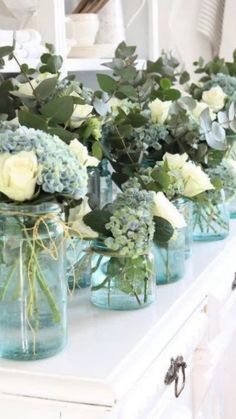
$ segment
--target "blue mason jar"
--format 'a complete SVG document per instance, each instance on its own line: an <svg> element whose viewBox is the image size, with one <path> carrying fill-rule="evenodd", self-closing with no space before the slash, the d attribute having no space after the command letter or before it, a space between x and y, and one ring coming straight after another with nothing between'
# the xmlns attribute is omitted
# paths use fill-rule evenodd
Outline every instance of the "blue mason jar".
<svg viewBox="0 0 236 419"><path fill-rule="evenodd" d="M221 240L227 237L229 233L229 212L225 200L225 195L223 190L219 191L212 191L204 192L206 199L198 202L194 201L193 214L193 241L212 241Z"/></svg>
<svg viewBox="0 0 236 419"><path fill-rule="evenodd" d="M177 198L173 200L172 201L172 202L183 216L185 220L186 224L186 227L184 227L185 235L185 258L187 259L191 256L192 252L193 230L193 202L186 198Z"/></svg>
<svg viewBox="0 0 236 419"><path fill-rule="evenodd" d="M107 204L112 202L113 198L113 184L111 174L109 170L109 162L104 158L100 163L98 167L89 170L89 179L88 188L89 194L96 206L101 209Z"/></svg>
<svg viewBox="0 0 236 419"><path fill-rule="evenodd" d="M229 213L231 219L235 219L236 217L236 192L234 189L230 188L226 188L225 191L225 197L226 203Z"/></svg>
<svg viewBox="0 0 236 419"><path fill-rule="evenodd" d="M64 235L61 210L57 204L46 203L37 206L29 205L20 205L0 204L0 275L1 279L0 290L0 357L19 360L32 360L49 357L61 351L66 344L67 336L67 283L65 279L64 264Z"/></svg>
<svg viewBox="0 0 236 419"><path fill-rule="evenodd" d="M86 240L82 240L77 237L72 237L69 239L67 239L66 250L66 273L68 284L70 290L74 290L76 288L85 288L90 286L91 282L91 262L92 254L90 251L90 242Z"/></svg>
<svg viewBox="0 0 236 419"><path fill-rule="evenodd" d="M159 285L167 284L175 282L179 280L184 276L185 272L185 228L175 229L174 235L167 243L162 245L158 245L154 244L153 248L155 264L155 268L156 284Z"/></svg>
<svg viewBox="0 0 236 419"><path fill-rule="evenodd" d="M91 301L94 305L104 309L119 310L130 310L143 308L154 302L156 293L154 269L154 262L152 253L143 255L136 257L122 257L117 253L111 252L101 243L95 243L93 247L95 254L93 261L93 273L91 281Z"/></svg>

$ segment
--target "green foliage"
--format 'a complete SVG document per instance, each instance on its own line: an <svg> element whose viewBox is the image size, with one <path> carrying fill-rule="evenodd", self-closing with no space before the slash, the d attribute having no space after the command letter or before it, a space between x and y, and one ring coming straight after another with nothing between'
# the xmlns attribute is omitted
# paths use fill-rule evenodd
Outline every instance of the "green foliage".
<svg viewBox="0 0 236 419"><path fill-rule="evenodd" d="M105 226L110 220L111 215L110 211L103 209L101 210L94 210L89 213L83 217L83 220L85 224L89 226L103 237L109 237L110 233L109 230L107 230Z"/></svg>
<svg viewBox="0 0 236 419"><path fill-rule="evenodd" d="M168 221L161 217L155 217L157 216L154 217L155 231L153 240L155 244L162 244L168 242L171 238L173 236L174 230L172 226Z"/></svg>
<svg viewBox="0 0 236 419"><path fill-rule="evenodd" d="M117 87L117 83L116 82L113 78L108 75L104 74L97 74L97 79L100 86L102 90L108 93L112 94L116 91Z"/></svg>
<svg viewBox="0 0 236 419"><path fill-rule="evenodd" d="M73 112L74 107L73 106L73 100L71 96L67 96L69 97L60 97L55 99L44 105L41 109L42 114L44 115L51 120L52 120L58 123L66 123L70 118Z"/></svg>
<svg viewBox="0 0 236 419"><path fill-rule="evenodd" d="M35 90L35 94L40 100L44 100L48 98L51 94L52 95L55 90L58 79L57 77L51 77L53 78L46 79L41 82L36 88Z"/></svg>

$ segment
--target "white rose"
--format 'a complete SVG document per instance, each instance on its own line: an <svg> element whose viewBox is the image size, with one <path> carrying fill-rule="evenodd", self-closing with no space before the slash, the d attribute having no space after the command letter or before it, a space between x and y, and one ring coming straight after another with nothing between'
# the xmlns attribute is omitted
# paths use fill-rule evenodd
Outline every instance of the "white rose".
<svg viewBox="0 0 236 419"><path fill-rule="evenodd" d="M150 108L151 112L151 118L153 123L158 123L163 124L166 120L169 114L169 110L172 102L170 101L162 101L157 98L153 101L149 103L148 107Z"/></svg>
<svg viewBox="0 0 236 419"><path fill-rule="evenodd" d="M78 206L74 208L70 209L69 218L69 224L72 230L73 230L82 238L96 238L98 237L98 233L93 230L88 226L84 223L83 218L84 216L90 212L91 212L91 209L88 203L88 197L85 197L82 203Z"/></svg>
<svg viewBox="0 0 236 419"><path fill-rule="evenodd" d="M87 104L81 105L80 106L79 104L74 106L74 110L72 116L71 115L70 126L73 128L78 128L83 122L83 120L91 116L91 113L93 109L93 106Z"/></svg>
<svg viewBox="0 0 236 419"><path fill-rule="evenodd" d="M37 182L38 167L36 155L32 151L28 152L22 151L20 153L14 154L5 153L0 155L0 191L11 199L13 200L22 202L23 201L30 200L33 196L35 192L36 180Z"/></svg>
<svg viewBox="0 0 236 419"><path fill-rule="evenodd" d="M70 142L69 147L71 151L76 157L81 165L81 166L90 167L96 167L101 162L96 158L94 157L89 155L86 147L76 139L75 139Z"/></svg>
<svg viewBox="0 0 236 419"><path fill-rule="evenodd" d="M181 169L186 162L188 158L188 155L185 153L181 155L182 154L175 154L165 153L163 157L163 161L166 161L170 170L174 170Z"/></svg>
<svg viewBox="0 0 236 419"><path fill-rule="evenodd" d="M210 115L211 120L214 120L215 118L215 114L211 108L210 109L209 107L206 103L202 102L197 102L196 107L191 111L191 115L194 119L195 121L199 123L201 114L206 108L209 108Z"/></svg>
<svg viewBox="0 0 236 419"><path fill-rule="evenodd" d="M155 193L154 200L153 215L161 217L169 221L173 228L182 228L186 226L186 223L183 216L182 215L178 210L165 196L162 192Z"/></svg>
<svg viewBox="0 0 236 419"><path fill-rule="evenodd" d="M187 197L193 197L207 190L215 189L211 182L209 176L202 170L200 166L197 166L191 162L188 162L183 166L182 171L182 175L184 183L184 188L183 195Z"/></svg>
<svg viewBox="0 0 236 419"><path fill-rule="evenodd" d="M225 100L227 96L223 91L221 87L219 86L215 86L217 87L212 87L210 90L203 92L202 98L203 102L204 102L209 106L212 111L217 112L223 108L225 104Z"/></svg>
<svg viewBox="0 0 236 419"><path fill-rule="evenodd" d="M110 110L113 114L115 117L118 113L118 108L120 108L127 114L129 113L130 109L134 108L134 104L128 99L119 99L115 97L112 97L108 102L108 106Z"/></svg>

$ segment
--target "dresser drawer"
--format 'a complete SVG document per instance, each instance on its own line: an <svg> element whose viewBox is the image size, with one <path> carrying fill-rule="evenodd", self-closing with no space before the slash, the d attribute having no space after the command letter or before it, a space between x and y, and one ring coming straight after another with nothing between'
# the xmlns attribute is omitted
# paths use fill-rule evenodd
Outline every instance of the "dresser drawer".
<svg viewBox="0 0 236 419"><path fill-rule="evenodd" d="M187 380L192 368L192 359L195 350L200 343L207 332L208 326L208 320L204 309L206 302L205 300L201 305L191 316L150 366L127 396L123 402L123 406L118 419L143 419L148 417L149 413L159 400L160 408L163 408L162 404L168 402L176 400L174 392L174 383L167 385L164 382L166 374L170 366L171 359L181 355L187 363L186 378Z"/></svg>
<svg viewBox="0 0 236 419"><path fill-rule="evenodd" d="M232 287L235 279L236 267L236 257L235 250L232 246L226 255L223 255L217 264L212 275L211 288L208 296L214 297L222 306L231 295L233 291ZM236 288L235 291L236 294Z"/></svg>
<svg viewBox="0 0 236 419"><path fill-rule="evenodd" d="M115 419L116 417L109 407L94 406L77 404L33 398L29 397L0 395L1 415L3 419L43 419L41 418L48 419Z"/></svg>

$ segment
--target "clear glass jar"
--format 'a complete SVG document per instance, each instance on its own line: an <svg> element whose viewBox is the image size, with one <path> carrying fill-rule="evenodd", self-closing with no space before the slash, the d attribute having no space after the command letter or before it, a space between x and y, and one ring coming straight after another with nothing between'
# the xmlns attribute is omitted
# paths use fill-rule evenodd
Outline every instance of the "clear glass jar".
<svg viewBox="0 0 236 419"><path fill-rule="evenodd" d="M69 289L72 290L76 288L85 288L90 286L91 282L91 260L92 254L89 250L90 246L90 242L86 240L82 240L77 237L72 237L71 239L67 239L66 248L66 272L68 283Z"/></svg>
<svg viewBox="0 0 236 419"><path fill-rule="evenodd" d="M131 257L122 257L117 253L111 252L102 244L97 243L92 247L96 255L93 260L93 274L91 280L91 302L95 305L104 309L121 310L126 310L139 309L148 305L155 301L155 295L156 291L154 269L154 261L152 253L139 256L135 258Z"/></svg>
<svg viewBox="0 0 236 419"><path fill-rule="evenodd" d="M45 203L37 206L0 204L0 275L1 279L0 288L0 357L21 360L31 360L49 357L59 352L66 345L67 331L67 318L66 314L67 302L67 284L65 280L64 263L64 228L61 220L62 214L61 208L56 204Z"/></svg>
<svg viewBox="0 0 236 419"><path fill-rule="evenodd" d="M232 189L228 187L228 188L225 189L225 199L226 203L229 213L231 219L235 219L236 217L236 193L235 189Z"/></svg>
<svg viewBox="0 0 236 419"><path fill-rule="evenodd" d="M194 202L193 211L193 241L214 241L224 239L229 233L229 214L225 200L225 195L223 190L219 191L209 191L204 193L205 197L206 198L199 202Z"/></svg>
<svg viewBox="0 0 236 419"><path fill-rule="evenodd" d="M185 272L185 229L184 228L180 229L176 229L173 236L166 244L160 245L154 245L154 258L155 262L156 284L159 285L171 283L175 282L179 280L184 276Z"/></svg>
<svg viewBox="0 0 236 419"><path fill-rule="evenodd" d="M177 198L172 201L172 202L183 216L185 220L186 224L186 227L184 228L185 234L185 258L187 259L191 256L192 252L192 244L193 238L192 240L193 228L193 203L189 199L183 198Z"/></svg>
<svg viewBox="0 0 236 419"><path fill-rule="evenodd" d="M92 198L92 199L100 209L104 207L107 204L112 202L113 198L113 184L110 172L108 168L108 161L105 159L103 159L98 167L89 170L89 179L88 188L89 194Z"/></svg>

